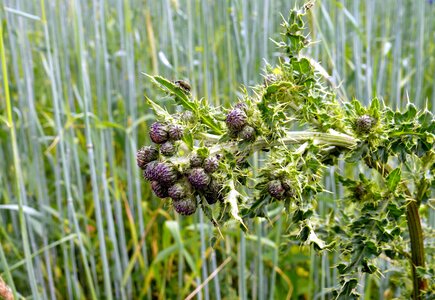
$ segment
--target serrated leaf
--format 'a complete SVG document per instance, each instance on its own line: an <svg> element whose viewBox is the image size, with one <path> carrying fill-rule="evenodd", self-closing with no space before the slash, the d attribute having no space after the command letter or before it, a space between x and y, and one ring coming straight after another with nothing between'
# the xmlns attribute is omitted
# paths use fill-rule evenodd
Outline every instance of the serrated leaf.
<svg viewBox="0 0 435 300"><path fill-rule="evenodd" d="M374 98L371 103L369 111L369 114L373 117L377 119L380 117L380 103L378 98Z"/></svg>
<svg viewBox="0 0 435 300"><path fill-rule="evenodd" d="M230 181L229 186L230 186L230 190L225 199L224 202L229 204L230 206L230 210L231 216L243 226L243 228L247 230L247 228L239 214L238 202L238 198L242 196L235 188L234 183L233 181Z"/></svg>
<svg viewBox="0 0 435 300"><path fill-rule="evenodd" d="M299 209L297 209L294 213L292 219L293 223L294 221L295 223L303 220L303 211Z"/></svg>
<svg viewBox="0 0 435 300"><path fill-rule="evenodd" d="M387 181L387 185L390 191L395 191L397 187L400 182L401 178L401 169L399 168L397 168L391 172L387 177L386 179Z"/></svg>
<svg viewBox="0 0 435 300"><path fill-rule="evenodd" d="M319 238L318 237L313 230L310 230L310 232L309 236L307 240L308 243L314 243L321 250L325 248L326 246L325 242Z"/></svg>
<svg viewBox="0 0 435 300"><path fill-rule="evenodd" d="M357 293L355 290L356 286L357 288L358 280L356 279L351 279L344 283L344 284L337 298L338 299L348 300L353 299L357 299L359 298Z"/></svg>
<svg viewBox="0 0 435 300"><path fill-rule="evenodd" d="M147 102L151 107L155 113L155 114L161 118L165 119L170 118L170 114L163 108L159 105L147 97L145 96Z"/></svg>
<svg viewBox="0 0 435 300"><path fill-rule="evenodd" d="M351 101L351 105L352 104L357 115L363 115L365 114L365 110L364 108L358 100L355 99Z"/></svg>
<svg viewBox="0 0 435 300"><path fill-rule="evenodd" d="M298 71L302 74L306 75L311 74L312 70L310 62L305 58L301 58L303 59L293 61L292 64L293 68Z"/></svg>
<svg viewBox="0 0 435 300"><path fill-rule="evenodd" d="M174 83L160 76L154 76L143 73L145 75L152 79L152 80L159 85L162 89L163 90L172 94L178 97L179 98L175 100L186 109L192 111L197 111L198 109L198 105L194 102L190 100L183 90Z"/></svg>
<svg viewBox="0 0 435 300"><path fill-rule="evenodd" d="M222 134L222 131L219 125L215 122L213 118L203 110L201 110L199 103L190 99L183 90L174 83L160 76L153 76L145 73L141 73L148 77L164 91L169 93L175 96L175 101L182 106L187 110L191 111L200 116L202 122L208 126L213 132L218 134Z"/></svg>
<svg viewBox="0 0 435 300"><path fill-rule="evenodd" d="M414 104L409 103L407 107L407 110L403 113L404 121L409 121L409 122L413 121L417 114L417 110Z"/></svg>
<svg viewBox="0 0 435 300"><path fill-rule="evenodd" d="M192 150L194 146L194 142L193 135L189 133L190 134L186 134L186 132L183 136L182 140L185 142L189 149L190 150Z"/></svg>
<svg viewBox="0 0 435 300"><path fill-rule="evenodd" d="M208 148L206 147L200 147L202 148L198 148L196 152L197 152L197 153L200 157L204 158L208 157L210 152Z"/></svg>

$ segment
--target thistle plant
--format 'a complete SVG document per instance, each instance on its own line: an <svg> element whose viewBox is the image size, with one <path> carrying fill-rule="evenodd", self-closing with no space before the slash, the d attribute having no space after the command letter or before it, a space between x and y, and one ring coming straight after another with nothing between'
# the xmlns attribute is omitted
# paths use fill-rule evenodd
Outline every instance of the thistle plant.
<svg viewBox="0 0 435 300"><path fill-rule="evenodd" d="M334 251L339 255L338 271L340 284L328 290L332 298L339 299L358 299L357 286L362 273L384 276L377 264L378 258L388 260L394 267L410 271L397 273L393 276L413 279L397 281L403 296L421 299L433 297L435 286L430 280L434 275L433 250L433 233L425 224L428 211L433 205L435 158L435 121L433 115L426 109L420 111L410 102L404 111L394 111L377 98L372 99L366 108L358 100L346 101L337 97L335 87L328 81L320 64L303 55L303 49L310 45L303 18L310 6L290 11L288 20L283 20L282 40L275 43L284 53L277 65L265 67L264 83L244 92L232 108L210 107L205 99L197 99L184 86L161 77L147 75L166 95L171 97L180 108L172 114L147 97L159 120L152 124L149 132L153 145L142 147L137 154L137 162L157 197L168 199L177 213L189 216L200 208L216 227L229 222L238 222L243 230L249 230L245 224L248 218L269 218L271 208L280 208L282 217L289 217L293 222L287 236L319 252ZM334 199L338 208L324 220L315 212L318 204L328 193L324 184L325 171L340 164L346 168L335 175L347 191L342 199ZM261 153L262 167L255 171L251 165L254 153Z"/></svg>

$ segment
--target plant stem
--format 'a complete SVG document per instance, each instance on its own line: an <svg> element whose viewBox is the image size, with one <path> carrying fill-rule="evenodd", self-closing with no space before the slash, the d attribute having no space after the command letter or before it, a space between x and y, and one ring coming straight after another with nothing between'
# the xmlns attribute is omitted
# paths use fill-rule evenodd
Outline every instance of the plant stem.
<svg viewBox="0 0 435 300"><path fill-rule="evenodd" d="M270 141L260 138L251 145L251 148L256 151L275 145L286 144L284 145L296 144L300 144L305 142L311 140L315 143L325 145L343 147L343 148L352 149L356 146L357 140L351 136L340 133L326 133L320 132L298 131L291 131L287 133L286 137L276 141ZM223 148L227 149L233 147L237 147L238 142L229 142L213 146L210 152L213 153L217 153ZM201 134L202 138L210 142L217 143L221 137L216 135L208 134Z"/></svg>
<svg viewBox="0 0 435 300"><path fill-rule="evenodd" d="M421 221L418 210L417 199L413 199L411 193L405 183L400 184L409 198L406 210L407 225L409 231L411 247L411 265L413 281L413 287L412 300L418 300L422 299L421 291L425 291L428 287L428 282L417 274L417 267L425 267L424 242ZM381 164L377 164L367 157L365 161L368 167L376 169L385 179L390 172L390 167Z"/></svg>
<svg viewBox="0 0 435 300"><path fill-rule="evenodd" d="M20 233L26 263L27 273L32 294L35 299L40 299L40 295L38 291L38 285L36 279L33 263L31 256L30 241L27 227L28 223L27 219L24 213L23 205L26 197L20 158L20 154L18 146L16 130L12 112L13 110L11 96L10 98L8 72L6 62L6 56L3 37L3 24L0 24L0 50L1 72L3 76L4 97L6 105L6 114L7 126L9 127L10 139L12 145L13 163L15 174L15 178L16 188L15 192L17 196L19 217Z"/></svg>
<svg viewBox="0 0 435 300"><path fill-rule="evenodd" d="M426 280L417 274L417 267L425 267L425 262L423 236L421 221L418 210L417 199L413 199L412 195L405 183L401 183L402 187L410 199L407 204L406 215L411 244L411 264L413 280L413 300L421 300L421 292L427 289L428 285ZM349 149L356 147L356 139L347 135L339 133L328 133L295 131L291 131L283 138L277 141L270 142L264 139L259 139L250 147L255 151L275 145L283 144L287 145L292 144L299 144L311 140L320 144L343 147ZM390 167L386 165L376 163L369 158L365 158L366 165L376 170L385 178L390 174ZM211 153L216 153L225 148L237 147L237 143L224 143L224 145L217 145L211 149ZM208 134L203 134L203 137L209 141L217 142L220 137Z"/></svg>
<svg viewBox="0 0 435 300"><path fill-rule="evenodd" d="M420 218L416 201L411 200L407 206L406 214L407 218L407 223L410 236L411 244L411 255L412 257L411 264L413 279L413 299L418 300L422 299L420 291L423 291L427 289L428 285L426 280L418 275L416 268L425 266L424 246L423 241L423 236Z"/></svg>

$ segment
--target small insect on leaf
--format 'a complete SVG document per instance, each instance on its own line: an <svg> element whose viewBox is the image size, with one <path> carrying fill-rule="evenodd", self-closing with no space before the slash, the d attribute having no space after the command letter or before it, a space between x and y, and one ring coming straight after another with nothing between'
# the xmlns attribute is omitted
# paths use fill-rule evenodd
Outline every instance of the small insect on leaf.
<svg viewBox="0 0 435 300"><path fill-rule="evenodd" d="M175 83L175 84L182 89L187 92L190 93L191 89L191 88L190 84L186 81L182 80L177 80L173 82Z"/></svg>

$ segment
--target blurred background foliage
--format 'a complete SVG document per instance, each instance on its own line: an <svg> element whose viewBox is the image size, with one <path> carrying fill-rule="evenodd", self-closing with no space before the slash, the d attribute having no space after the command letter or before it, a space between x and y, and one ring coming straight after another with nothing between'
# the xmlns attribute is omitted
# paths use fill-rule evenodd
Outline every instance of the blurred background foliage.
<svg viewBox="0 0 435 300"><path fill-rule="evenodd" d="M221 229L223 238L199 213L191 217L177 217L168 205L153 196L136 166L135 150L149 142L147 127L154 117L144 100L144 94L174 111L174 103L157 92L141 72L190 81L196 97L205 97L211 105L230 106L238 97L242 85L251 86L262 82L262 72L266 62L275 63L279 55L271 39L279 40L279 25L290 9L303 1L242 0L88 0L2 0L0 7L3 50L0 98L0 275L20 296L30 299L183 299L199 287L196 299L328 299L324 289L336 283L335 258L333 253L316 256L308 249L288 242L285 237L291 220L279 215L271 221L251 220L249 233L245 234L231 224ZM435 6L432 1L388 0L324 0L317 2L309 17L310 37L314 43L307 54L320 61L339 86L338 93L344 99L356 98L367 104L372 96L378 96L394 107L403 107L408 101L435 111ZM359 287L366 299L381 299L395 296L394 277L388 274L381 278L366 276ZM319 203L318 212L325 215L335 210L334 198L343 194L342 189L332 176L324 179L332 193ZM432 210L426 226L435 226L435 215ZM388 261L379 261L384 270L388 268Z"/></svg>

